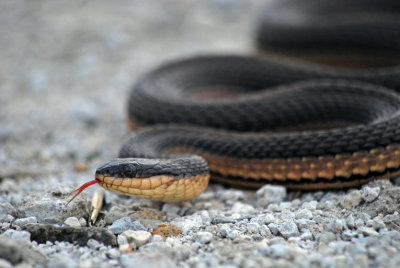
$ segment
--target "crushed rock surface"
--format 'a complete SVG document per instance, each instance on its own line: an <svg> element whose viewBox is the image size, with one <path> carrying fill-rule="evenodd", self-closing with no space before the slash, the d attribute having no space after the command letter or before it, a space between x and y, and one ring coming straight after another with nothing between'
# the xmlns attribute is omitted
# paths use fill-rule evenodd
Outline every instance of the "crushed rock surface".
<svg viewBox="0 0 400 268"><path fill-rule="evenodd" d="M96 167L116 156L120 145L128 136L126 121L126 100L129 90L139 75L169 60L207 53L253 53L252 32L264 3L255 0L159 1L54 1L2 0L0 4L0 82L0 267L132 267L227 267L400 267L400 181L374 181L358 189L306 193L288 192L280 186L267 186L257 191L245 191L213 184L197 199L189 202L169 204L127 197L107 192L105 205L94 227L88 226L90 199L97 186L88 189L68 206L63 196L93 177ZM161 231L152 233L163 224Z"/></svg>

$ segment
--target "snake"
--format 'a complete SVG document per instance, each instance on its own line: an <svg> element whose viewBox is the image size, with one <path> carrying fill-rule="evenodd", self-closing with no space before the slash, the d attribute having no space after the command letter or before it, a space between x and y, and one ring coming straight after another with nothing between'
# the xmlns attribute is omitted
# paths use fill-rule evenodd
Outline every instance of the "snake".
<svg viewBox="0 0 400 268"><path fill-rule="evenodd" d="M200 55L168 62L142 75L132 89L128 98L128 120L131 129L135 131L123 145L117 158L97 168L94 179L71 193L76 196L90 185L98 184L104 188L122 194L168 202L191 200L199 196L206 188L210 180L244 188L258 188L266 184L281 185L294 190L326 190L356 187L375 179L392 178L400 174L400 66L398 61L400 53L400 20L397 12L399 4L395 1L327 1L307 0L303 1L281 0L270 6L263 15L256 33L259 55Z"/></svg>

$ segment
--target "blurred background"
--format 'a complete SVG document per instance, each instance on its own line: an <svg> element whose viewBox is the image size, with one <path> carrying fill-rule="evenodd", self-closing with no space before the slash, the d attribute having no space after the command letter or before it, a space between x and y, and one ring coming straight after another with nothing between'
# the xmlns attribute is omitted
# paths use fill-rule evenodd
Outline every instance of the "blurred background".
<svg viewBox="0 0 400 268"><path fill-rule="evenodd" d="M0 187L4 190L22 191L20 187L35 187L39 189L45 187L40 183L17 186L7 181L20 179L24 182L42 180L46 183L68 185L87 180L99 164L116 156L122 142L128 135L126 124L126 100L129 91L139 75L169 60L207 53L253 53L253 33L259 13L268 1L248 0L217 0L195 1L176 0L116 1L44 1L2 0L0 6L0 178L6 181Z"/></svg>

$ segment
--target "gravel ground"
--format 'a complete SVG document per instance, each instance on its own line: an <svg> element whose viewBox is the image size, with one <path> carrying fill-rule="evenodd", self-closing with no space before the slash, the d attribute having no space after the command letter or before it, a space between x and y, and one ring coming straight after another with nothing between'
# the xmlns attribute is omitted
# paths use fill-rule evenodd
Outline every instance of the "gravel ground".
<svg viewBox="0 0 400 268"><path fill-rule="evenodd" d="M89 200L98 186L90 188L67 207L62 196L93 177L94 170L102 163L116 156L122 141L128 137L125 112L126 97L131 86L140 74L168 60L204 53L253 53L252 32L259 10L263 5L262 1L222 0L192 1L175 0L161 1L40 1L2 0L0 4L0 180L0 267L131 267L257 267L400 267L400 180L372 182L359 189L306 193L287 192L281 187L265 186L256 192L231 189L213 183L197 200L176 204L167 204L106 193L106 203L94 227L88 227Z"/></svg>

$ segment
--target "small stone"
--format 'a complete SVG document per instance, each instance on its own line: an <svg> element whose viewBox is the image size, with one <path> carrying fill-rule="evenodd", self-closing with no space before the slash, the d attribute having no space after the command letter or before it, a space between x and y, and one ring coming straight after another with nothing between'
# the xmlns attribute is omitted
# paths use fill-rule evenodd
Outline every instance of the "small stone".
<svg viewBox="0 0 400 268"><path fill-rule="evenodd" d="M336 239L336 237L334 233L327 231L323 232L322 232L318 239L318 241L323 243L327 244L332 241L335 241Z"/></svg>
<svg viewBox="0 0 400 268"><path fill-rule="evenodd" d="M6 236L0 235L0 260L6 260L6 265L8 261L11 264L16 267L45 267L46 257L41 253L36 250L32 249L30 244L24 243L24 241L20 241L12 239ZM0 262L0 267L4 267L2 266L3 262Z"/></svg>
<svg viewBox="0 0 400 268"><path fill-rule="evenodd" d="M269 185L266 185L257 190L256 195L257 205L262 207L266 207L270 204L275 203L281 203L284 199L286 196L286 189L285 187Z"/></svg>
<svg viewBox="0 0 400 268"><path fill-rule="evenodd" d="M237 203L236 201L231 209L232 212L236 212L242 214L240 215L245 215L253 213L255 210L256 209L252 206L248 204L243 203L238 201Z"/></svg>
<svg viewBox="0 0 400 268"><path fill-rule="evenodd" d="M38 223L38 221L36 217L33 216L31 217L16 219L13 223L13 224L19 226L23 226L30 223Z"/></svg>
<svg viewBox="0 0 400 268"><path fill-rule="evenodd" d="M313 215L311 211L307 209L302 209L298 211L295 214L295 218L298 219L312 219Z"/></svg>
<svg viewBox="0 0 400 268"><path fill-rule="evenodd" d="M342 207L346 209L350 209L354 208L358 206L362 200L362 198L361 191L357 190L356 190L349 193L343 197L340 203Z"/></svg>
<svg viewBox="0 0 400 268"><path fill-rule="evenodd" d="M360 218L357 218L355 221L355 227L360 228L358 227L363 227L365 224L364 220Z"/></svg>
<svg viewBox="0 0 400 268"><path fill-rule="evenodd" d="M247 229L250 233L257 234L260 232L260 225L257 223L250 223L246 225Z"/></svg>
<svg viewBox="0 0 400 268"><path fill-rule="evenodd" d="M365 186L362 190L362 199L366 202L371 202L373 201L379 196L380 192L380 188L378 187L372 187Z"/></svg>
<svg viewBox="0 0 400 268"><path fill-rule="evenodd" d="M10 215L15 216L17 211L16 210L9 202L3 201L1 202L0 203L0 222L5 222L7 218L7 215Z"/></svg>
<svg viewBox="0 0 400 268"><path fill-rule="evenodd" d="M233 230L228 234L228 238L232 240L236 239L238 237L239 233L237 230Z"/></svg>
<svg viewBox="0 0 400 268"><path fill-rule="evenodd" d="M353 238L357 237L358 236L358 232L357 231L345 230L342 234L341 236L343 240L348 241L349 241Z"/></svg>
<svg viewBox="0 0 400 268"><path fill-rule="evenodd" d="M355 226L355 220L352 214L350 214L346 219L347 226L350 228L354 228Z"/></svg>
<svg viewBox="0 0 400 268"><path fill-rule="evenodd" d="M173 203L165 203L162 208L162 212L163 212L176 215L179 213L180 209L180 208L177 204Z"/></svg>
<svg viewBox="0 0 400 268"><path fill-rule="evenodd" d="M274 223L270 223L269 225L268 223L268 227L273 235L277 235L279 232L278 225Z"/></svg>
<svg viewBox="0 0 400 268"><path fill-rule="evenodd" d="M96 240L94 239L89 239L87 243L87 245L88 247L93 249L96 250L100 248L103 245Z"/></svg>
<svg viewBox="0 0 400 268"><path fill-rule="evenodd" d="M198 232L196 235L196 241L200 242L202 244L207 244L211 242L213 235L209 232Z"/></svg>
<svg viewBox="0 0 400 268"><path fill-rule="evenodd" d="M296 222L298 226L299 229L310 229L308 228L312 225L314 225L317 223L313 220L301 219L297 220L296 221Z"/></svg>
<svg viewBox="0 0 400 268"><path fill-rule="evenodd" d="M119 258L120 254L120 251L114 248L112 248L108 250L106 254L108 258L115 259Z"/></svg>
<svg viewBox="0 0 400 268"><path fill-rule="evenodd" d="M0 235L0 237L7 238L11 238L11 239L19 242L30 243L31 239L31 235L29 232L23 231L18 231L11 229L9 229Z"/></svg>
<svg viewBox="0 0 400 268"><path fill-rule="evenodd" d="M259 231L260 235L264 237L268 237L272 235L270 230L269 229L266 225L261 225L259 229Z"/></svg>
<svg viewBox="0 0 400 268"><path fill-rule="evenodd" d="M292 221L287 221L282 224L278 225L278 229L280 234L284 237L287 238L300 235L299 234L299 231L296 224Z"/></svg>
<svg viewBox="0 0 400 268"><path fill-rule="evenodd" d="M67 218L64 222L64 224L66 224L68 226L75 228L80 228L81 226L80 222L79 221L76 217L71 217Z"/></svg>
<svg viewBox="0 0 400 268"><path fill-rule="evenodd" d="M311 211L315 211L317 207L318 203L317 201L313 200L308 202L303 203L302 208L307 209Z"/></svg>
<svg viewBox="0 0 400 268"><path fill-rule="evenodd" d="M199 227L203 226L203 222L201 216L197 214L192 214L194 215L187 216L183 218L179 218L179 219L172 222L170 223L173 225L175 225L181 228L183 234L187 234L190 230L201 228Z"/></svg>
<svg viewBox="0 0 400 268"><path fill-rule="evenodd" d="M360 233L361 233L366 236L377 236L380 234L372 228L368 227L361 227L356 230Z"/></svg>
<svg viewBox="0 0 400 268"><path fill-rule="evenodd" d="M373 219L372 227L376 230L378 230L386 227L386 226L383 220L378 216Z"/></svg>
<svg viewBox="0 0 400 268"><path fill-rule="evenodd" d="M149 242L150 241L152 236L150 232L145 231L141 230L136 231L130 230L128 230L124 232L123 231L122 235L126 236L128 241L128 243L134 243L139 247Z"/></svg>
<svg viewBox="0 0 400 268"><path fill-rule="evenodd" d="M303 229L302 232L301 236L299 237L303 240L313 240L314 236L313 238L313 235L310 230L306 229Z"/></svg>
<svg viewBox="0 0 400 268"><path fill-rule="evenodd" d="M333 219L335 220L331 220L326 226L326 229L334 233L340 233L343 229L343 223L342 221L338 219Z"/></svg>
<svg viewBox="0 0 400 268"><path fill-rule="evenodd" d="M131 253L133 250L133 248L131 244L121 244L123 245L119 245L119 249L117 249L121 252L126 253Z"/></svg>
<svg viewBox="0 0 400 268"><path fill-rule="evenodd" d="M82 216L79 220L79 223L81 227L86 227L87 226L87 222Z"/></svg>
<svg viewBox="0 0 400 268"><path fill-rule="evenodd" d="M0 267L3 268L11 268L13 267L11 263L8 261L4 259L0 259Z"/></svg>
<svg viewBox="0 0 400 268"><path fill-rule="evenodd" d="M221 226L218 232L218 236L222 238L226 238L231 231L231 228L228 226L230 225L225 224L221 225Z"/></svg>
<svg viewBox="0 0 400 268"><path fill-rule="evenodd" d="M128 240L126 236L124 235L118 235L117 240L118 245L123 245L128 244Z"/></svg>
<svg viewBox="0 0 400 268"><path fill-rule="evenodd" d="M124 217L117 220L111 225L108 228L108 230L115 234L120 234L128 230L134 230L132 231L142 230L146 230L146 228L138 221L134 221L133 223L130 217Z"/></svg>
<svg viewBox="0 0 400 268"><path fill-rule="evenodd" d="M276 258L291 259L297 258L305 255L305 251L300 248L296 246L292 246L281 244L275 244L268 247L269 248L262 249L261 248L260 253L264 256Z"/></svg>
<svg viewBox="0 0 400 268"><path fill-rule="evenodd" d="M274 218L273 214L268 213L266 214L261 217L261 221L264 221L261 223L266 224L267 224L275 222L275 216Z"/></svg>
<svg viewBox="0 0 400 268"><path fill-rule="evenodd" d="M173 260L167 255L166 254L162 254L162 250L161 252L156 251L151 254L136 253L130 254L125 254L121 255L120 260L122 267L136 267L157 268L166 268L177 267L177 266ZM196 266L199 267L201 266Z"/></svg>

